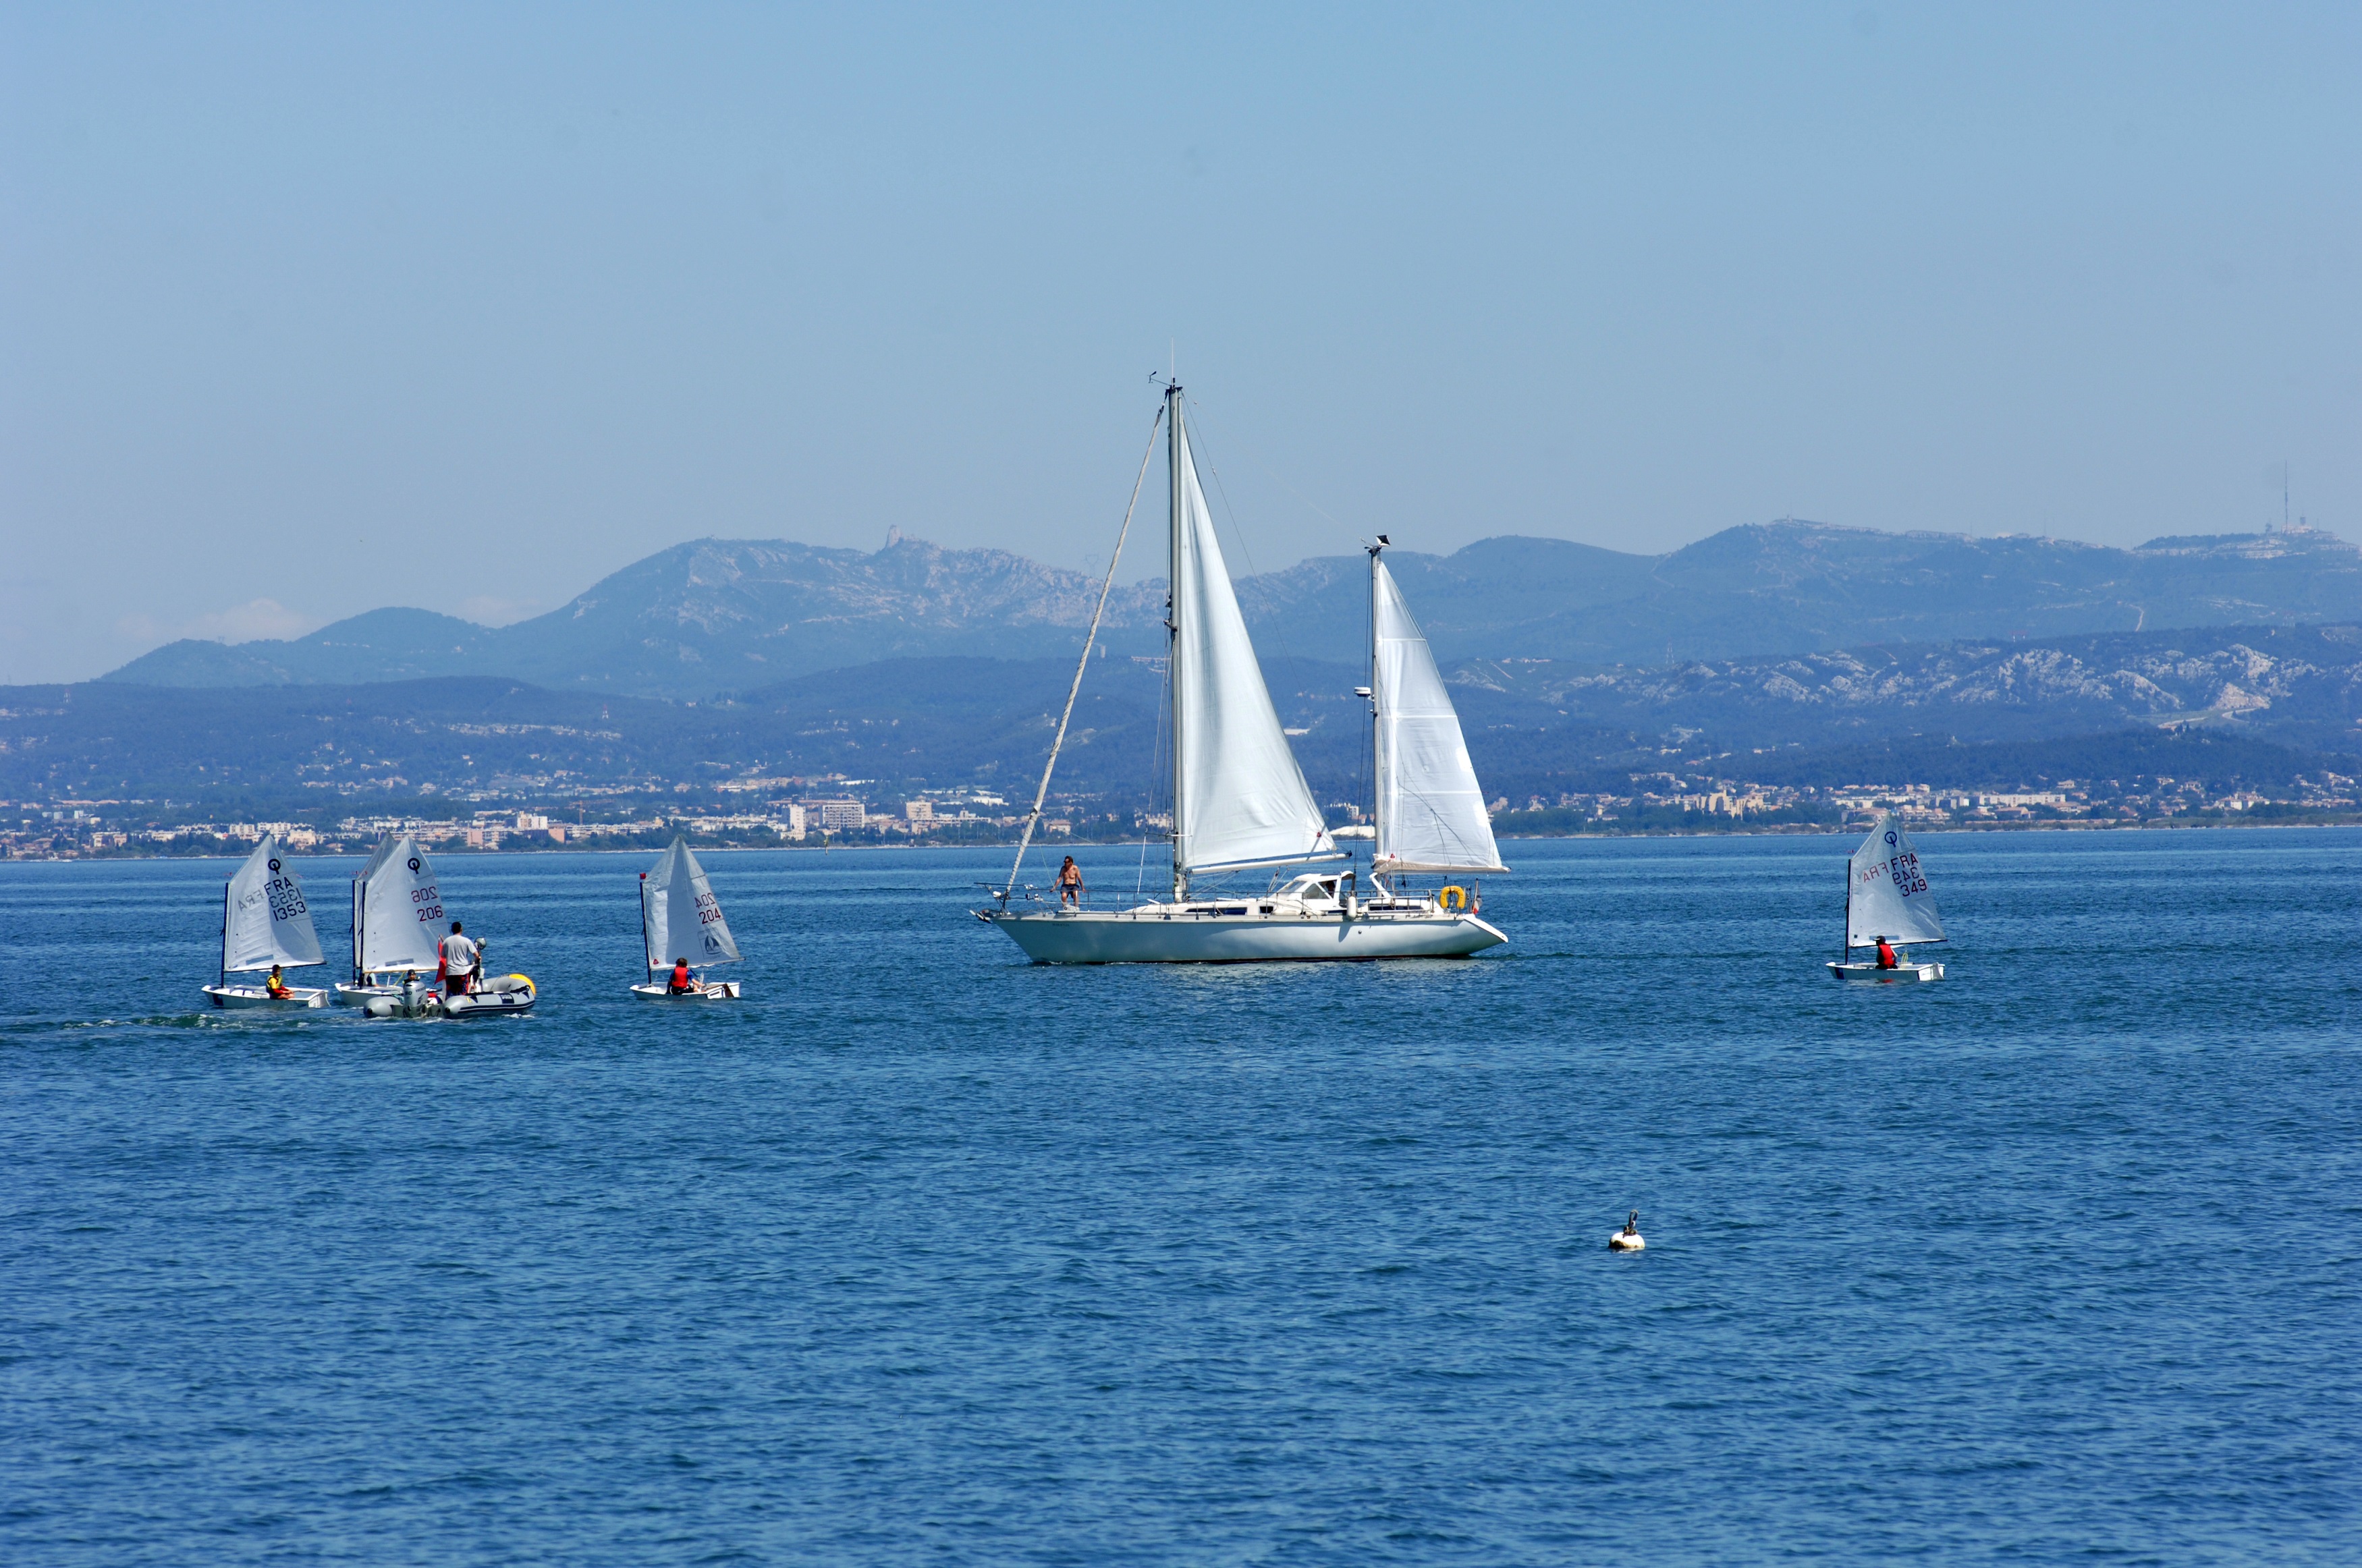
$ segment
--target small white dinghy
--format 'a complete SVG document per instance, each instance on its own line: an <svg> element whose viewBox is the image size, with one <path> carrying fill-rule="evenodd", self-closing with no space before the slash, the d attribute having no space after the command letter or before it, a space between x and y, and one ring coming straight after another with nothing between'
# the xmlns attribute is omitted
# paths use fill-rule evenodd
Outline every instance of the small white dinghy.
<svg viewBox="0 0 2362 1568"><path fill-rule="evenodd" d="M742 959L706 874L681 836L677 836L653 870L640 874L646 982L631 986L632 994L647 999L679 1001L736 999L741 994L740 981L705 979L702 966ZM673 989L668 973L682 961L692 965L688 988Z"/></svg>
<svg viewBox="0 0 2362 1568"><path fill-rule="evenodd" d="M1944 977L1945 966L1937 962L1913 962L1901 945L1906 943L1940 943L1948 940L1914 846L1899 823L1884 812L1848 863L1846 957L1826 966L1834 977L1848 982L1887 984L1935 981ZM1896 962L1889 966L1875 960L1854 962L1853 953L1860 948L1876 948L1883 941L1895 952Z"/></svg>
<svg viewBox="0 0 2362 1568"><path fill-rule="evenodd" d="M275 834L268 834L225 887L219 981L202 989L215 1007L228 1009L287 1009L324 1007L329 999L327 989L288 987L275 995L266 983L231 984L229 976L321 965L325 960L298 876L286 862Z"/></svg>
<svg viewBox="0 0 2362 1568"><path fill-rule="evenodd" d="M433 867L414 838L407 834L384 838L351 884L352 978L335 985L335 999L341 1004L363 1007L371 1017L427 1016L407 994L405 981L435 974L437 963L436 941L445 915Z"/></svg>

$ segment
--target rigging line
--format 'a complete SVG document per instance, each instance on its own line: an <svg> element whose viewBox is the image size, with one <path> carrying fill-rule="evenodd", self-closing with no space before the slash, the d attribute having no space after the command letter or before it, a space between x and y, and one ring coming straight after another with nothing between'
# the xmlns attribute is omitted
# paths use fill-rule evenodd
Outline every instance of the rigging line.
<svg viewBox="0 0 2362 1568"><path fill-rule="evenodd" d="M1294 487L1283 477L1264 461L1247 446L1242 442L1239 449L1271 479L1302 504L1334 526L1343 530L1346 526ZM1193 407L1197 408L1202 418L1203 409L1198 399L1192 394L1189 400Z"/></svg>
<svg viewBox="0 0 2362 1568"><path fill-rule="evenodd" d="M1139 470L1081 655L1033 803L1028 814L1003 899L1012 893L1023 857L1042 814L1043 805L1088 663L1149 463L1153 458L1157 431L1161 426L1165 405L1160 401Z"/></svg>

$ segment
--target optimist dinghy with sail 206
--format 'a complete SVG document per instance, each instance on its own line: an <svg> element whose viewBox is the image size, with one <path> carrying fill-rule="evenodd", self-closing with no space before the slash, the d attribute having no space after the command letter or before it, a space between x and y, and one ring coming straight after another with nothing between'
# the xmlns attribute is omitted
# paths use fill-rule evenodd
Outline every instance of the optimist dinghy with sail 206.
<svg viewBox="0 0 2362 1568"><path fill-rule="evenodd" d="M677 836L654 870L641 875L644 955L649 978L630 988L635 995L651 999L672 1000L734 999L740 996L740 981L706 981L701 966L740 960L741 956L706 875L681 836ZM688 989L672 990L668 973L681 962L696 965Z"/></svg>
<svg viewBox="0 0 2362 1568"><path fill-rule="evenodd" d="M1942 963L1911 962L1902 944L1912 943L1940 943L1948 940L1914 846L1898 821L1883 812L1848 865L1847 957L1827 966L1840 980L1873 983L1935 981L1945 977ZM1891 966L1851 960L1856 948L1875 947L1882 940L1894 948L1898 962Z"/></svg>
<svg viewBox="0 0 2362 1568"><path fill-rule="evenodd" d="M321 965L325 960L298 876L286 863L275 834L268 834L225 887L219 982L202 988L215 1007L246 1009L317 1008L327 1004L326 989L289 987L275 996L266 985L230 984L229 975Z"/></svg>
<svg viewBox="0 0 2362 1568"><path fill-rule="evenodd" d="M351 890L352 978L334 987L337 1003L365 1007L373 1001L391 1003L403 1011L405 976L433 976L437 966L436 941L446 917L434 869L414 837L406 834L384 838L353 881Z"/></svg>
<svg viewBox="0 0 2362 1568"><path fill-rule="evenodd" d="M1374 550L1371 551L1373 716L1380 770L1374 897L1361 898L1349 875L1306 873L1261 894L1193 892L1193 882L1343 859L1282 732L1223 558L1190 447L1180 385L1167 384L1163 411L1169 468L1169 651L1172 832L1171 899L1125 910L1011 909L1015 868L995 908L976 911L1038 963L1224 962L1468 955L1507 940L1472 909L1394 889L1388 878L1415 871L1502 870L1456 718L1428 649ZM1065 726L1063 719L1017 854L1020 866L1041 812ZM1078 689L1098 624L1096 613L1075 680ZM1120 534L1107 579L1110 585L1123 541Z"/></svg>

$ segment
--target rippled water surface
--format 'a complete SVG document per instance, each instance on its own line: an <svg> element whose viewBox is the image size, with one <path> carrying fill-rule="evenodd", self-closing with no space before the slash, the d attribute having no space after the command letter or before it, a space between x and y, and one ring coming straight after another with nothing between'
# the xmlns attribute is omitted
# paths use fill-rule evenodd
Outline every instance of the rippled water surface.
<svg viewBox="0 0 2362 1568"><path fill-rule="evenodd" d="M707 864L748 956L735 1006L635 1003L637 856L449 856L444 896L544 998L535 1018L428 1023L203 1013L226 862L0 866L0 1557L13 1563L1411 1562L2356 1562L2362 1535L2360 833L2258 831L1922 837L1921 853L1957 942L1939 986L1848 990L1827 979L1849 838L1516 844L1485 905L1515 943L1477 961L1196 969L1034 969L962 907L997 852L717 853ZM301 862L317 910L341 911L351 861ZM1137 851L1090 850L1094 881L1131 886ZM1636 1206L1650 1250L1611 1256L1605 1237Z"/></svg>

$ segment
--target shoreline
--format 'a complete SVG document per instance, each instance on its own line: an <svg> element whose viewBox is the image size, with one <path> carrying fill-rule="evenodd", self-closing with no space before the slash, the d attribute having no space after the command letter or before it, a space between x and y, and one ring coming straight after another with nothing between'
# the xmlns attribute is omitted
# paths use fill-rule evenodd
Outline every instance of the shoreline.
<svg viewBox="0 0 2362 1568"><path fill-rule="evenodd" d="M2244 831L2320 829L2362 826L2362 812L2350 812L2335 820L2294 821L2155 819L2114 822L2074 820L2014 823L1926 824L1911 828L1915 836L2039 832ZM1656 829L1614 832L1500 834L1501 843L1530 843L1577 840L1722 838L1792 836L1849 837L1864 830L1862 825L1782 824L1719 829ZM725 842L696 843L690 846L701 853L778 852L822 854L855 850L1014 850L1014 843L959 844L920 841L833 844L743 845ZM235 862L252 851L181 854L110 851L102 853L7 856L1 864L109 863L141 861ZM645 845L602 847L551 845L521 849L436 849L437 859L580 854L643 856L652 852ZM1138 847L1140 839L1059 839L1049 845L1037 841L1029 854L1054 847ZM365 858L366 847L304 853L299 859Z"/></svg>

